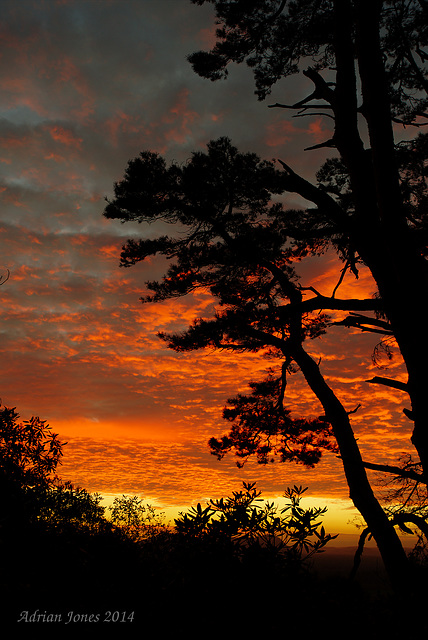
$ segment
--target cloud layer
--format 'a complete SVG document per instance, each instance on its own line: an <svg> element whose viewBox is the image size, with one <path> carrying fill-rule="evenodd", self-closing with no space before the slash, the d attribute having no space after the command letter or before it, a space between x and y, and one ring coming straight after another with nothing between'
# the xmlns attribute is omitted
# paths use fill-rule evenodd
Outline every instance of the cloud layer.
<svg viewBox="0 0 428 640"><path fill-rule="evenodd" d="M3 0L0 30L2 37L0 119L0 238L2 246L0 269L12 276L1 288L1 398L4 405L17 407L23 418L38 414L67 440L63 469L65 476L95 492L138 492L168 504L186 503L228 491L245 479L257 479L265 492L281 493L287 484L308 483L314 495L347 497L338 459L331 455L312 473L297 467L247 467L240 473L230 460L219 463L207 452L207 438L222 432L221 410L227 398L245 389L248 381L260 377L269 363L255 357L208 353L185 355L169 353L156 337L156 331L184 329L194 316L209 314L213 301L203 294L162 305L140 305L145 281L162 274L163 262L154 260L124 271L118 268L120 248L127 238L156 233L156 229L104 220L104 198L112 195L113 183L121 178L128 160L145 148L162 153L170 160L184 161L193 150L203 148L209 140L227 134L240 149L255 151L266 158L283 157L304 175L313 176L323 157L320 151L305 153L301 149L329 137L328 121L296 119L256 101L249 69L233 67L228 82L211 83L194 76L185 56L197 49L209 47L214 35L211 7L197 7L183 0L105 0L101 1L63 0L39 2ZM376 461L391 460L408 448L409 427L402 413L402 397L398 391L373 389L364 381L373 376L370 354L376 342L372 336L351 335L338 327L327 339L312 344L313 354L322 358L323 371L350 411L360 402L363 407L352 417L364 453L377 449ZM332 256L301 266L302 281L330 294L338 276L338 267ZM290 384L288 403L296 414L318 415L320 409L297 374ZM307 81L299 76L289 85L280 84L271 102L282 101L285 89L295 100L308 92ZM362 274L357 295L375 291L369 276ZM342 286L342 295L351 295L355 284L348 278ZM399 361L391 364L402 377Z"/></svg>

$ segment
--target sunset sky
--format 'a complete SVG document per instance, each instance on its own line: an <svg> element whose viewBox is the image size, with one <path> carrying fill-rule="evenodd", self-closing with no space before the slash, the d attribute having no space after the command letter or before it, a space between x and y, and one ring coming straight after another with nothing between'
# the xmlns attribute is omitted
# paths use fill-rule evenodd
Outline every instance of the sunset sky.
<svg viewBox="0 0 428 640"><path fill-rule="evenodd" d="M204 149L208 140L227 135L241 151L255 151L266 159L280 158L310 179L326 156L323 151L302 152L304 148L328 138L329 121L318 117L294 119L287 112L267 108L267 104L302 99L312 88L302 75L278 85L267 102L257 102L249 69L233 66L227 82L213 83L195 76L185 56L213 44L214 16L210 6L198 7L185 0L2 0L0 62L2 82L0 97L0 236L2 243L0 272L11 276L1 288L1 402L17 408L23 420L35 415L47 421L66 442L60 476L88 489L111 496L124 493L139 494L154 505L180 507L228 494L246 480L256 481L266 497L279 497L288 485L304 484L313 504L329 504L331 515L341 507L341 526L352 517L340 461L328 454L314 471L293 464L263 467L250 463L239 471L231 457L219 462L208 452L207 439L228 429L220 414L227 398L246 391L248 381L260 379L270 363L255 355L208 352L176 355L157 339L156 332L184 329L195 316L209 316L214 301L205 294L157 305L142 305L138 298L145 293L145 281L162 275L163 262L153 261L127 269L119 269L119 253L127 238L156 234L156 229L134 224L123 225L102 218L106 198L113 195L113 183L121 178L129 160L147 149L162 153L170 161L184 162L193 150ZM399 453L409 450L410 424L402 414L404 394L365 383L375 374L370 358L377 336L352 334L337 327L326 337L311 344L311 354L322 358L322 370L349 410L362 403L352 420L364 455L369 461L395 463ZM328 296L338 279L338 266L332 255L301 265L302 284L311 284ZM296 416L319 416L320 409L298 374L290 382L287 404ZM339 295L369 296L376 290L369 276L362 271L359 282L346 278ZM405 380L399 358L390 363L389 376ZM302 204L291 196L285 201L291 206Z"/></svg>

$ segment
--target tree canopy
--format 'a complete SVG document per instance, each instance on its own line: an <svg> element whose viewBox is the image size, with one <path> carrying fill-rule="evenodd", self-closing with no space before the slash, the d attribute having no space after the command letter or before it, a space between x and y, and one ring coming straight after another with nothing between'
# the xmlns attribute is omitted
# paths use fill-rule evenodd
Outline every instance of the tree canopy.
<svg viewBox="0 0 428 640"><path fill-rule="evenodd" d="M407 383L377 376L371 382L395 387L408 394L412 409L402 409L413 424L412 440L421 464L415 482L426 482L428 470L427 385L428 338L420 324L426 313L427 279L427 135L419 132L414 139L395 140L394 131L398 126L421 128L427 117L426 1L298 0L213 0L217 18L216 44L211 52L196 52L188 57L197 74L215 81L227 76L229 63L247 63L254 71L257 98L264 100L278 81L301 71L314 85L313 93L297 102L270 105L303 116L322 113L334 123L332 137L317 147L329 148L332 154L311 181L297 174L285 161L267 162L254 154L240 153L226 137L209 142L206 153L196 151L186 165L169 164L156 153L146 151L129 163L123 180L115 184L115 196L105 209L106 217L143 222L159 220L172 224L172 234L149 240L129 240L122 250L121 265L127 267L158 253L170 260L164 279L146 284L151 294L144 297L143 302L156 302L189 294L199 287L210 291L218 303L214 318L196 319L186 332L160 335L170 348L183 352L206 347L265 353L279 362L275 372L252 384L252 395L232 398L224 415L233 425L229 435L209 441L213 452L219 457L233 448L240 459L254 453L262 463L276 450L283 458L314 465L324 450L339 452L352 499L376 540L389 573L396 585L407 571L406 556L387 512L382 509L368 480L365 468L396 474L398 467L363 460L352 429L350 414L324 378L319 364L308 354L307 342L326 333L331 325L328 313L338 309L349 313L341 325L384 335L396 341L408 373ZM332 247L342 262L334 291L327 296L298 281L295 263L323 252ZM298 367L325 411L316 421L291 417L285 407L287 377ZM336 294L347 271L357 276L361 264L370 270L378 290L372 298L341 299ZM295 192L309 203L307 209L291 210L284 205L284 194ZM409 477L403 466L402 477Z"/></svg>

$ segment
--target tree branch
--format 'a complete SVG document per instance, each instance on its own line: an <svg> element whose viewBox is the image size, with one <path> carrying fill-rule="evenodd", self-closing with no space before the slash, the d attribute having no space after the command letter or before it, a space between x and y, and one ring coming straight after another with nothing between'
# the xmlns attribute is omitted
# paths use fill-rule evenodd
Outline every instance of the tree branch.
<svg viewBox="0 0 428 640"><path fill-rule="evenodd" d="M326 82L319 73L310 67L302 72L307 77L314 83L315 87L314 91L310 95L291 105L276 103L268 106L271 108L277 107L289 109L300 109L323 108L331 109L334 98L334 92L331 88L332 83ZM315 99L325 100L328 104L312 105L308 105L307 103Z"/></svg>
<svg viewBox="0 0 428 640"><path fill-rule="evenodd" d="M349 578L352 580L355 576L357 572L359 565L360 565L366 539L370 536L370 532L369 528L365 528L362 532L359 538L358 546L354 556L354 561L352 570L351 570Z"/></svg>
<svg viewBox="0 0 428 640"><path fill-rule="evenodd" d="M350 415L356 413L361 407L363 405L359 404L354 408L354 409L347 412L349 416Z"/></svg>
<svg viewBox="0 0 428 640"><path fill-rule="evenodd" d="M283 317L287 317L291 312L298 311L305 313L320 310L333 310L346 311L357 310L378 311L382 310L381 300L377 299L341 299L320 295L297 303L291 303L277 309Z"/></svg>
<svg viewBox="0 0 428 640"><path fill-rule="evenodd" d="M334 199L324 191L315 186L308 181L297 174L282 160L278 159L278 161L284 169L284 186L286 191L297 193L307 200L317 205L320 210L324 212L342 228L348 228L348 222L347 217L342 209Z"/></svg>
<svg viewBox="0 0 428 640"><path fill-rule="evenodd" d="M408 528L403 525L408 522L416 525L423 533L428 541L428 524L426 520L420 516L418 516L415 514L402 513L398 513L393 516L392 523L398 526L408 533L413 533Z"/></svg>
<svg viewBox="0 0 428 640"><path fill-rule="evenodd" d="M366 380L367 383L380 384L406 392L408 393L409 391L407 383L405 383L395 380L378 376L376 376L370 380Z"/></svg>
<svg viewBox="0 0 428 640"><path fill-rule="evenodd" d="M348 258L345 265L341 270L341 273L338 281L333 290L332 295L331 297L334 298L336 293L336 292L342 283L344 279L345 275L349 268L354 269L356 277L358 278L358 274L357 270L356 265L352 265L352 259Z"/></svg>
<svg viewBox="0 0 428 640"><path fill-rule="evenodd" d="M291 105L290 104L276 103L269 105L268 104L268 108L272 108L295 109L299 109L303 110L316 108L319 109L332 109L331 105L318 104L308 105L303 104L310 98L307 98L299 102ZM329 114L318 114L321 115L331 115Z"/></svg>
<svg viewBox="0 0 428 640"><path fill-rule="evenodd" d="M392 474L399 477L406 478L413 480L417 482L424 482L423 475L409 469L405 469L397 466L374 463L363 461L363 466L368 469L381 472L388 473Z"/></svg>
<svg viewBox="0 0 428 640"><path fill-rule="evenodd" d="M306 117L311 116L309 117L318 116L323 116L328 117L334 120L334 116L332 114L319 112L303 113L303 109L302 112L299 113L292 116L294 118L299 118ZM309 108L313 108L311 107L306 107Z"/></svg>
<svg viewBox="0 0 428 640"><path fill-rule="evenodd" d="M334 138L334 137L324 142L305 148L304 151L320 149L321 148L336 148L336 144Z"/></svg>
<svg viewBox="0 0 428 640"><path fill-rule="evenodd" d="M393 332L389 323L385 321L355 313L352 313L344 319L340 321L332 323L337 326L355 327L362 331L366 331L374 333L379 333L383 335L393 335ZM372 328L377 327L379 328Z"/></svg>
<svg viewBox="0 0 428 640"><path fill-rule="evenodd" d="M335 83L327 82L325 81L320 74L311 67L309 67L303 71L303 75L310 79L315 85L315 89L311 96L301 101L302 105L312 99L316 98L320 98L326 101L330 105L334 104L335 97L333 89L330 87Z"/></svg>

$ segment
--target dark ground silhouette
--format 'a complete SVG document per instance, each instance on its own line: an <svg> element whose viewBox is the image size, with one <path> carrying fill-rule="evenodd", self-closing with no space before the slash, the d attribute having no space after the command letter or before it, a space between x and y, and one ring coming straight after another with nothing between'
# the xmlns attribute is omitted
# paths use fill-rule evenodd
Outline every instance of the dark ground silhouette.
<svg viewBox="0 0 428 640"><path fill-rule="evenodd" d="M20 553L8 555L10 578L2 581L3 622L32 633L36 626L46 632L52 629L72 630L77 634L82 627L92 628L97 633L113 626L123 637L139 636L164 631L172 634L184 629L192 638L205 634L210 627L218 625L224 632L242 634L285 633L307 638L323 629L328 635L346 633L355 625L364 630L365 637L396 637L408 627L410 614L412 630L428 631L428 625L418 611L417 603L392 594L376 550L369 549L364 556L357 578L351 582L347 578L352 562L352 549L333 548L315 557L309 570L276 568L262 553L237 562L221 550L217 554L215 546L187 543L155 542L140 547L111 534L97 536L78 536L62 540L49 537L16 542L25 544Z"/></svg>

